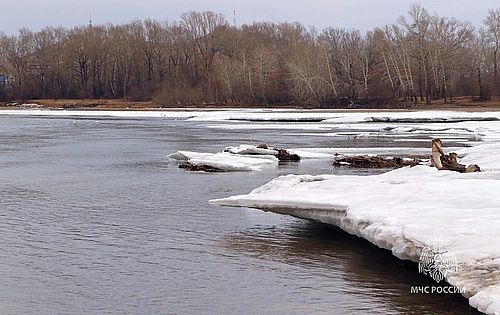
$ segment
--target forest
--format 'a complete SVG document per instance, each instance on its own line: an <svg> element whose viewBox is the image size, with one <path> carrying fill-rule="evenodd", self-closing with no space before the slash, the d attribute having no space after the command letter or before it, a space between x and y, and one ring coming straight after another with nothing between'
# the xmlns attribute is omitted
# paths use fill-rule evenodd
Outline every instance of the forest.
<svg viewBox="0 0 500 315"><path fill-rule="evenodd" d="M466 96L478 102L500 95L500 9L490 9L481 26L475 27L465 21L433 15L420 5L415 4L393 24L378 27L365 33L355 29L327 28L320 30L297 23L256 22L239 26L229 22L224 15L209 11L183 13L177 21L139 20L120 25L88 25L69 28L49 27L36 32L23 28L14 37L0 32L0 101L39 99L118 99L134 101L152 101L161 106L195 106L200 104L265 105L307 104L317 107L339 107L348 104L379 104L386 105L422 102L428 104L435 100L451 103L455 97Z"/></svg>

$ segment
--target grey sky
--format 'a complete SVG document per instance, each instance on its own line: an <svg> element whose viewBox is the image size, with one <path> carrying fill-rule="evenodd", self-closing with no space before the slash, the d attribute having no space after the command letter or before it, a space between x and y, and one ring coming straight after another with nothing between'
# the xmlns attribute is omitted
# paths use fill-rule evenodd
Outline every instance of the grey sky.
<svg viewBox="0 0 500 315"><path fill-rule="evenodd" d="M36 31L47 26L71 26L88 24L90 11L96 24L111 23L117 24L137 19L149 18L172 21L178 19L181 13L190 10L211 10L225 14L229 21L233 21L233 10L236 10L238 24L248 23L254 21L298 21L307 26L314 25L320 29L327 26L355 28L365 31L377 26L394 23L399 15L406 14L410 5L416 1L396 0L312 0L302 1L268 0L235 1L225 0L206 1L198 0L122 0L0 0L0 31L9 34L15 34L19 28L26 27ZM489 9L500 7L500 2L496 0L423 0L419 2L431 12L442 16L455 17L461 20L467 20L476 26L481 24Z"/></svg>

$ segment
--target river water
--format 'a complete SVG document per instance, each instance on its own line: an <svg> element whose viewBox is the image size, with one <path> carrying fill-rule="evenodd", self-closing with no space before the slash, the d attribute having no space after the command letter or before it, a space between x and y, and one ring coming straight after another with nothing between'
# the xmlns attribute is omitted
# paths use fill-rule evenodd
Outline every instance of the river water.
<svg viewBox="0 0 500 315"><path fill-rule="evenodd" d="M304 134L298 136L278 130L236 130L208 129L199 123L156 118L136 119L78 117L54 118L0 116L0 314L58 314L62 313L201 314L271 313L294 314L314 313L345 314L476 314L461 295L431 294L410 294L410 286L433 285L432 280L418 274L416 264L402 261L363 240L327 226L256 210L225 208L209 205L207 200L247 192L280 175L307 173L315 174L330 173L331 167L327 160L286 164L262 172L206 174L186 172L167 161L166 155L179 150L215 152L226 146L253 141L277 144L287 147L376 146L387 144L387 140L331 139ZM360 170L361 175L370 173Z"/></svg>

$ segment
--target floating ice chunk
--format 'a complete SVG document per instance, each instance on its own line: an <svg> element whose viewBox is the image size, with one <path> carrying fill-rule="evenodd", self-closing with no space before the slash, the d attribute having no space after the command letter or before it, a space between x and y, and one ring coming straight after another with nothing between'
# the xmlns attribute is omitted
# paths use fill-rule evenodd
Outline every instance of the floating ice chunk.
<svg viewBox="0 0 500 315"><path fill-rule="evenodd" d="M389 131L394 132L412 132L418 130L415 127L403 126L399 127L397 127L388 129Z"/></svg>
<svg viewBox="0 0 500 315"><path fill-rule="evenodd" d="M188 162L194 165L201 166L208 166L225 171L260 171L265 166L277 164L278 160L277 158L271 155L266 155L246 156L228 153L227 152L217 153L202 153L186 151L179 151L167 156L172 159L181 162Z"/></svg>

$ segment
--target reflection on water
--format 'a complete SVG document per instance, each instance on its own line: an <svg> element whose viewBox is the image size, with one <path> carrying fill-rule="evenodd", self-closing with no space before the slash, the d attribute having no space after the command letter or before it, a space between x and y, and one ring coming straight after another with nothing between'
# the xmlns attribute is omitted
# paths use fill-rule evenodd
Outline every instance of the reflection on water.
<svg viewBox="0 0 500 315"><path fill-rule="evenodd" d="M387 252L338 230L296 219L248 209L232 209L208 205L206 200L247 192L281 174L321 174L332 171L328 160L284 164L264 172L201 174L185 172L166 160L166 155L177 150L215 152L229 145L247 143L248 139L289 147L311 147L345 145L379 146L396 144L383 139L348 142L311 136L284 136L280 131L266 130L230 131L204 128L196 123L157 119L31 118L0 117L0 290L0 314L25 313L72 313L76 314L99 313L296 313L358 314L362 313L395 314L473 314L466 300L456 295L410 295L410 285L433 285L428 279L418 275L416 264L400 261ZM336 173L343 174L353 172L340 168ZM354 170L361 175L371 174L362 170Z"/></svg>
<svg viewBox="0 0 500 315"><path fill-rule="evenodd" d="M335 301L335 308L344 312L363 311L380 312L373 304L382 303L392 308L391 313L417 314L434 313L429 310L429 305L436 305L438 314L480 314L475 310L469 307L467 301L458 294L440 295L421 295L417 297L410 293L410 286L432 286L436 284L430 279L415 272L415 263L395 259L389 251L380 250L364 240L346 233L339 229L318 223L303 221L293 221L287 224L265 228L260 226L226 236L221 241L224 246L249 256L267 261L279 262L303 268L309 279L321 276L320 289L317 283L305 281L304 285L320 290L326 296ZM328 284L328 279L336 284ZM370 298L366 300L367 290Z"/></svg>

